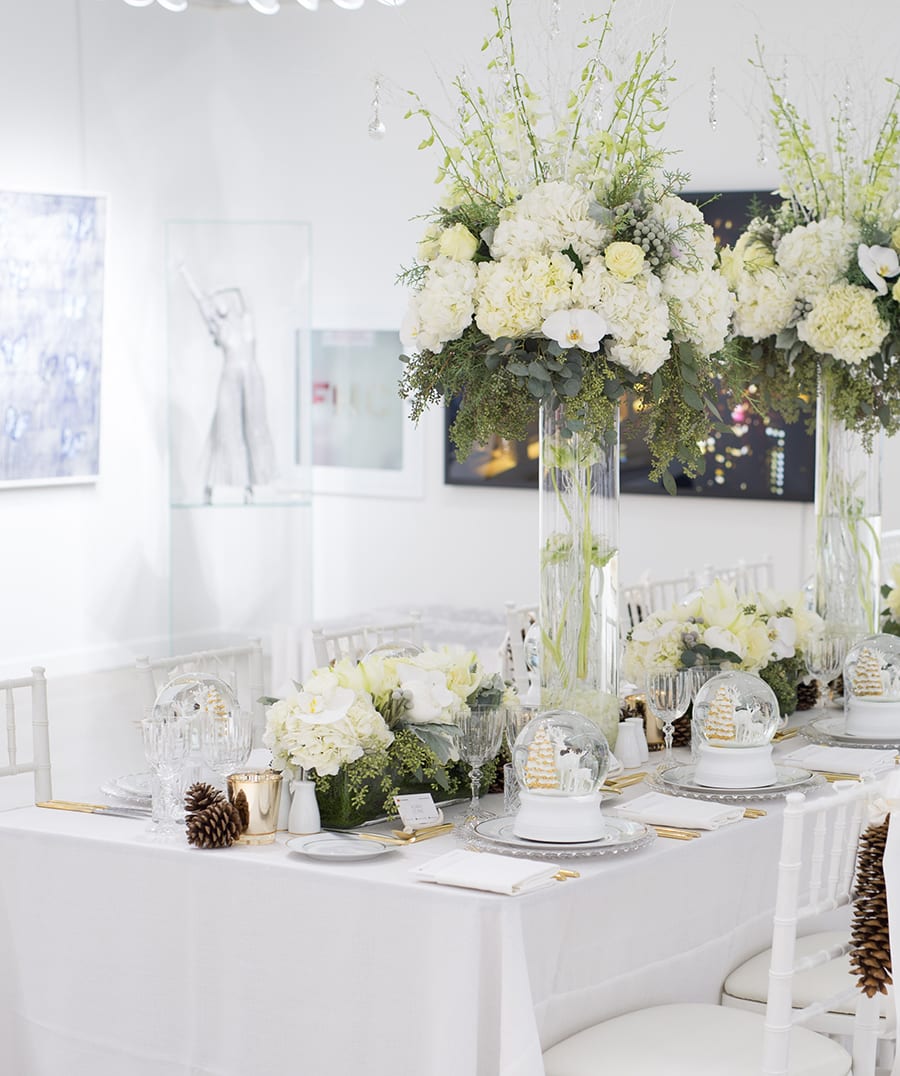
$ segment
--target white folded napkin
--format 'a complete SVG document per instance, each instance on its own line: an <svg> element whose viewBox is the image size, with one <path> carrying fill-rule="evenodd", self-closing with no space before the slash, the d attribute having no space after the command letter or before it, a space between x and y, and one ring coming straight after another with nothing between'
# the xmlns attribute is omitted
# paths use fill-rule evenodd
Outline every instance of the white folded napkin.
<svg viewBox="0 0 900 1076"><path fill-rule="evenodd" d="M411 873L422 880L443 884L483 890L509 895L514 895L550 884L560 866L535 861L461 849L455 849L412 869Z"/></svg>
<svg viewBox="0 0 900 1076"><path fill-rule="evenodd" d="M810 744L782 756L780 762L812 770L859 775L865 772L881 772L893 768L897 751L877 749L829 746Z"/></svg>
<svg viewBox="0 0 900 1076"><path fill-rule="evenodd" d="M614 808L614 813L620 817L647 824L702 829L715 829L740 820L743 816L743 807L726 805L718 803L670 796L656 792L649 792Z"/></svg>

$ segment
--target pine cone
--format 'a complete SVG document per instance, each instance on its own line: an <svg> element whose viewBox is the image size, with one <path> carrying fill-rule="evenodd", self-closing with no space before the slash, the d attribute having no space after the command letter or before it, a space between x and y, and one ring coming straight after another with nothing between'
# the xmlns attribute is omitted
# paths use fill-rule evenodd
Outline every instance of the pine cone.
<svg viewBox="0 0 900 1076"><path fill-rule="evenodd" d="M189 787L185 796L185 813L189 817L210 807L224 802L225 798L224 794L206 782L196 782Z"/></svg>
<svg viewBox="0 0 900 1076"><path fill-rule="evenodd" d="M801 682L797 686L797 702L796 711L804 711L814 708L817 704L819 691L817 681L813 679L808 683Z"/></svg>
<svg viewBox="0 0 900 1076"><path fill-rule="evenodd" d="M883 859L890 818L889 815L882 824L869 826L860 838L857 861L850 959L851 968L857 975L857 986L871 998L877 993L887 994L887 986L892 985L892 973L886 892L883 868Z"/></svg>
<svg viewBox="0 0 900 1076"><path fill-rule="evenodd" d="M241 819L238 811L232 803L224 801L212 805L190 816L186 824L188 843L200 848L222 848L230 846L243 830Z"/></svg>
<svg viewBox="0 0 900 1076"><path fill-rule="evenodd" d="M687 713L673 722L673 747L688 747L691 743L691 714Z"/></svg>

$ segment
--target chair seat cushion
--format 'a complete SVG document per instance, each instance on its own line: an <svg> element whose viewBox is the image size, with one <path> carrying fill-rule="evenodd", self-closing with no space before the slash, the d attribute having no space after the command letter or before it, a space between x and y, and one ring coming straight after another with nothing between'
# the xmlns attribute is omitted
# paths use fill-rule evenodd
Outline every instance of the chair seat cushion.
<svg viewBox="0 0 900 1076"><path fill-rule="evenodd" d="M764 1017L738 1009L699 1004L675 1004L638 1010L590 1027L551 1047L544 1054L545 1076L607 1076L615 1072L630 1076L758 1076L762 1070ZM800 1027L791 1031L789 1076L847 1076L851 1070L851 1056L834 1041Z"/></svg>
<svg viewBox="0 0 900 1076"><path fill-rule="evenodd" d="M850 971L849 954L794 975L792 980L793 1004L795 1008L802 1008L816 1001L835 996L853 986L855 980ZM733 998L765 1004L768 990L768 978L771 950L765 950L748 960L730 973L723 986L723 994ZM795 954L797 959L847 941L847 932L828 931L797 938ZM853 1015L855 1010L855 998L851 997L835 1006L832 1011ZM887 1016L888 996L881 996L881 1017Z"/></svg>

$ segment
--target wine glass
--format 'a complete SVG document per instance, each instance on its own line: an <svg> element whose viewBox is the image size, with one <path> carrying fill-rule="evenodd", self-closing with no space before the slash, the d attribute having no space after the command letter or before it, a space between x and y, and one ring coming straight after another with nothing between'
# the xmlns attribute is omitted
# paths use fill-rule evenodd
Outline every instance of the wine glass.
<svg viewBox="0 0 900 1076"><path fill-rule="evenodd" d="M673 728L674 722L685 713L691 700L692 688L695 681L690 669L655 668L648 671L645 689L648 705L663 728L665 745L665 760L668 764L673 761L672 748Z"/></svg>
<svg viewBox="0 0 900 1076"><path fill-rule="evenodd" d="M189 718L178 716L144 718L141 723L145 756L154 776L152 787L152 819L149 831L160 838L168 838L175 835L182 817L181 804L181 776L191 749L193 723Z"/></svg>
<svg viewBox="0 0 900 1076"><path fill-rule="evenodd" d="M471 798L464 817L457 829L458 834L466 835L480 821L493 817L492 813L485 810L480 806L479 798L482 770L485 762L496 756L499 750L504 728L506 708L497 706L489 707L474 707L463 710L457 717L456 724L458 731L456 742L460 758L470 766Z"/></svg>
<svg viewBox="0 0 900 1076"><path fill-rule="evenodd" d="M848 646L847 636L827 631L812 636L807 643L805 650L805 661L808 672L819 684L820 688L816 708L824 713L826 693L830 691L829 685L842 669Z"/></svg>
<svg viewBox="0 0 900 1076"><path fill-rule="evenodd" d="M227 788L227 777L245 764L250 754L252 739L252 714L238 709L233 709L223 713L207 712L200 719L200 747L203 760L208 767L221 777Z"/></svg>

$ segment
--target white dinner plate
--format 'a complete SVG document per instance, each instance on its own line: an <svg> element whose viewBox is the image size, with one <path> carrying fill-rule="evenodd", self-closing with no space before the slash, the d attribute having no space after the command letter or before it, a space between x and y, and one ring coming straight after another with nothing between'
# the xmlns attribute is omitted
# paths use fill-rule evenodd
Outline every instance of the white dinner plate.
<svg viewBox="0 0 900 1076"><path fill-rule="evenodd" d="M821 779L810 770L791 766L775 764L776 780L772 784L749 788L720 788L699 784L695 778L696 764L677 764L666 768L660 768L648 781L651 787L660 792L700 799L739 801L754 799L774 799L808 786L821 783Z"/></svg>
<svg viewBox="0 0 900 1076"><path fill-rule="evenodd" d="M105 795L119 803L135 806L149 806L151 802L151 773L137 773L116 778L101 786L101 790Z"/></svg>
<svg viewBox="0 0 900 1076"><path fill-rule="evenodd" d="M800 728L800 735L811 742L827 746L841 746L861 748L879 748L900 750L900 736L896 732L890 737L857 736L846 733L846 718L843 713L836 716L821 716L812 720Z"/></svg>
<svg viewBox="0 0 900 1076"><path fill-rule="evenodd" d="M287 840L286 845L291 852L301 854L310 858L329 861L340 861L370 859L395 850L399 846L384 843L357 835L349 834L318 834L310 836L298 836Z"/></svg>
<svg viewBox="0 0 900 1076"><path fill-rule="evenodd" d="M604 834L594 841L557 843L532 840L517 836L514 832L514 815L485 820L475 826L476 843L481 842L486 849L497 852L543 859L586 857L637 850L655 840L655 832L644 824L620 818L604 818Z"/></svg>

